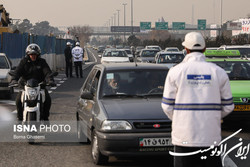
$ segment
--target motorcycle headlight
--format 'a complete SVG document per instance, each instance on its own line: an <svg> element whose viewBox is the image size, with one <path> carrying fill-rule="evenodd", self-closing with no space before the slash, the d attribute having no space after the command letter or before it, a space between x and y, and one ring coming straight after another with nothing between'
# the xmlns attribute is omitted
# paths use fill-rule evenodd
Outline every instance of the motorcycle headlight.
<svg viewBox="0 0 250 167"><path fill-rule="evenodd" d="M37 94L37 89L35 88L31 88L27 87L28 99L31 100L35 100L37 96L38 92Z"/></svg>
<svg viewBox="0 0 250 167"><path fill-rule="evenodd" d="M112 121L106 120L104 121L103 122L101 128L101 130L132 130L132 127L129 122L125 121Z"/></svg>

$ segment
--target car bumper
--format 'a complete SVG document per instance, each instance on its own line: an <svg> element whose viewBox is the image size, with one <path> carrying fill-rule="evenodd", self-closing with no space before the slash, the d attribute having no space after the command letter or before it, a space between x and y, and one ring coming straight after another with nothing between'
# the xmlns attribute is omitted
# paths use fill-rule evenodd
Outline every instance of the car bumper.
<svg viewBox="0 0 250 167"><path fill-rule="evenodd" d="M126 156L126 157L130 156L134 156L155 155L164 155L169 154L169 150L173 150L173 145L160 147L140 147L139 144L139 139L142 138L171 138L171 133L169 132L153 133L113 133L111 134L107 133L97 132L98 143L101 153L107 156L113 156L122 157Z"/></svg>

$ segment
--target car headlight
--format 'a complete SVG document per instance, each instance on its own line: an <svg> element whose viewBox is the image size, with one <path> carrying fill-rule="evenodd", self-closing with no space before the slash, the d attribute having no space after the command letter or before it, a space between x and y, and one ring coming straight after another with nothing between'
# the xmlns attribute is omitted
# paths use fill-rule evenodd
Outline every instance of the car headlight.
<svg viewBox="0 0 250 167"><path fill-rule="evenodd" d="M112 121L106 120L104 121L103 122L101 128L101 130L131 130L132 128L132 126L126 121Z"/></svg>

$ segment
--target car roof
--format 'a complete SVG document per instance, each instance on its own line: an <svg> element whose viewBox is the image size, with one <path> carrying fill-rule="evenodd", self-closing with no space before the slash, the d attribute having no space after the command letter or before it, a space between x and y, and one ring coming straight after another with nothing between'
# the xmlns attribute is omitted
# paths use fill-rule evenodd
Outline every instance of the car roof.
<svg viewBox="0 0 250 167"><path fill-rule="evenodd" d="M159 54L184 54L183 51L161 51L163 52L159 52Z"/></svg>
<svg viewBox="0 0 250 167"><path fill-rule="evenodd" d="M124 70L128 69L132 70L143 69L155 69L168 70L168 68L166 66L157 64L149 63L136 63L138 64L132 63L107 63L105 64L99 64L95 65L96 67L110 71L113 70Z"/></svg>
<svg viewBox="0 0 250 167"><path fill-rule="evenodd" d="M250 62L250 60L246 59L236 59L230 58L232 59L228 58L230 59L216 58L207 58L206 61L211 62Z"/></svg>
<svg viewBox="0 0 250 167"><path fill-rule="evenodd" d="M223 45L221 46L219 47L221 48L225 48L223 47L228 48L250 48L250 46L248 45Z"/></svg>

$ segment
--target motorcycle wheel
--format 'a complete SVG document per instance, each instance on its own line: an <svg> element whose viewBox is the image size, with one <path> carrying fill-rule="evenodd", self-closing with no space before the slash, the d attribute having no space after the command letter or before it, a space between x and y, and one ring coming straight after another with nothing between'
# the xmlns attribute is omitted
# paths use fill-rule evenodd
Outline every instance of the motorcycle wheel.
<svg viewBox="0 0 250 167"><path fill-rule="evenodd" d="M35 125L37 124L35 124L36 118L36 112L27 112L26 121L27 119L27 124L32 125L30 126ZM28 138L28 143L30 144L34 144L35 142L35 140L31 138ZM35 132L28 132L28 133L29 136L33 136L37 133Z"/></svg>

